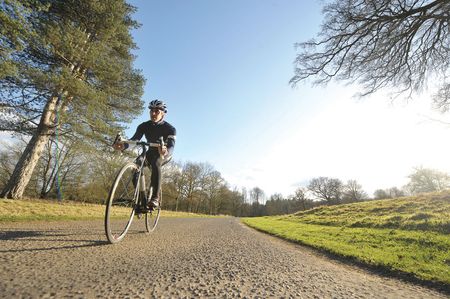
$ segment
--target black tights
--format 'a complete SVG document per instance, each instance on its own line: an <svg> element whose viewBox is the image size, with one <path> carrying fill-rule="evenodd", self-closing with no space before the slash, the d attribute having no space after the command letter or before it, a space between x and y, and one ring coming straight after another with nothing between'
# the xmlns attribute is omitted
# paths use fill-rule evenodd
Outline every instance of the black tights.
<svg viewBox="0 0 450 299"><path fill-rule="evenodd" d="M153 189L152 196L152 198L159 198L160 193L161 189L161 170L162 166L166 164L171 160L171 156L167 156L163 158L162 159L160 155L148 154L147 156L147 160L150 165L151 171L151 176L150 185Z"/></svg>

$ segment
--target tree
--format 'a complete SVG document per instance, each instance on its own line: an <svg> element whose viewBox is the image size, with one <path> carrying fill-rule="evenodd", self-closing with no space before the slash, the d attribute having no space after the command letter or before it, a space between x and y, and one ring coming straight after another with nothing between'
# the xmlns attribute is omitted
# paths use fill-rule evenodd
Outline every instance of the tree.
<svg viewBox="0 0 450 299"><path fill-rule="evenodd" d="M164 206L174 210L178 212L179 204L183 197L183 192L185 185L185 180L186 178L183 174L183 168L181 164L176 162L172 162L164 166L163 177L163 181L162 181L164 193Z"/></svg>
<svg viewBox="0 0 450 299"><path fill-rule="evenodd" d="M393 187L386 189L377 189L374 193L374 199L386 199L397 198L405 196L405 192L402 190L394 186L395 187Z"/></svg>
<svg viewBox="0 0 450 299"><path fill-rule="evenodd" d="M389 188L387 191L391 198L397 198L405 196L405 192L402 190L394 186L394 187Z"/></svg>
<svg viewBox="0 0 450 299"><path fill-rule="evenodd" d="M285 208L287 205L284 203L288 201L286 200L285 200L281 194L277 193L271 195L268 201L267 200L265 204L266 210L265 208L267 216L268 215L279 215L284 214L286 209Z"/></svg>
<svg viewBox="0 0 450 299"><path fill-rule="evenodd" d="M316 178L313 178L310 182L307 188L314 195L318 198L324 200L329 204L338 204L341 200L343 187L343 183L339 179L326 177L320 177Z"/></svg>
<svg viewBox="0 0 450 299"><path fill-rule="evenodd" d="M125 163L130 161L130 157L126 153L124 154L116 152L110 152L113 150L103 151L92 150L88 151L85 148L86 151L83 155L83 161L88 168L85 172L85 177L78 188L80 192L80 197L89 201L101 202L102 203L106 200L112 184L119 170Z"/></svg>
<svg viewBox="0 0 450 299"><path fill-rule="evenodd" d="M307 192L308 191L304 188L300 187L295 190L293 197L292 195L292 199L294 202L295 211L304 210L306 210L312 207L312 200L308 198L306 194Z"/></svg>
<svg viewBox="0 0 450 299"><path fill-rule="evenodd" d="M5 1L0 4L0 15L2 19L2 36L0 40L1 57L0 67L0 129L31 135L31 137L6 186L1 193L1 197L16 198L21 197L46 144L51 137L58 134L77 139L83 138L85 144L97 144L123 128L123 122L131 121L132 117L144 109L140 99L144 80L139 71L134 69L132 65L134 58L130 51L135 47L129 31L137 26L130 16L134 9L123 0L85 0L81 1L69 0L27 0L25 1Z"/></svg>
<svg viewBox="0 0 450 299"><path fill-rule="evenodd" d="M198 198L198 194L200 193L202 185L201 177L202 173L202 168L201 164L191 162L187 162L183 167L182 171L184 178L183 180L184 184L183 193L183 197L186 201L187 207L186 207L188 212L195 212L195 208L198 204L197 205Z"/></svg>
<svg viewBox="0 0 450 299"><path fill-rule="evenodd" d="M263 200L264 196L264 192L261 188L257 187L255 187L251 189L250 193L250 197L253 203L254 202L259 203Z"/></svg>
<svg viewBox="0 0 450 299"><path fill-rule="evenodd" d="M265 206L260 203L264 200L265 195L263 190L259 187L255 187L250 190L250 199L252 200L251 209L251 216L260 216L264 215L265 211L264 212L264 207Z"/></svg>
<svg viewBox="0 0 450 299"><path fill-rule="evenodd" d="M239 217L248 215L248 211L245 209L249 206L245 202L243 193L242 193L235 189L231 190L224 185L221 189L220 197L223 199L223 203L218 213L231 215Z"/></svg>
<svg viewBox="0 0 450 299"><path fill-rule="evenodd" d="M0 188L4 188L8 181L8 179L11 175L14 169L15 163L19 158L23 149L19 147L17 143L11 144L3 142L0 142L1 149L0 152Z"/></svg>
<svg viewBox="0 0 450 299"><path fill-rule="evenodd" d="M52 193L62 200L62 186L67 184L68 182L72 182L79 173L79 169L82 164L85 164L81 157L77 143L70 139L60 140L58 143L54 138L50 138L44 148L43 154L36 164L36 168L30 179L30 183L25 193L28 196L46 198ZM12 156L10 163L16 163L20 157L24 148L26 147L27 141L19 138L14 145L7 148Z"/></svg>
<svg viewBox="0 0 450 299"><path fill-rule="evenodd" d="M416 194L429 192L440 191L445 190L450 188L450 175L446 173L433 169L418 167L414 169L413 173L408 176L410 180L406 187L412 194Z"/></svg>
<svg viewBox="0 0 450 299"><path fill-rule="evenodd" d="M319 38L297 44L300 50L295 61L295 76L290 80L293 85L310 77L316 77L315 83L326 83L334 78L341 80L360 83L363 87L363 95L370 94L382 88L391 87L399 93L419 91L426 87L427 78L435 75L441 84L434 100L438 108L447 111L450 107L450 83L448 76L450 61L450 42L449 21L450 1L446 0L375 0L371 1L361 0L334 0L325 5L323 12L325 17Z"/></svg>
<svg viewBox="0 0 450 299"><path fill-rule="evenodd" d="M74 182L79 174L80 169L86 164L79 150L77 142L69 139L57 141L51 138L45 147L44 153L37 164L35 173L32 177L31 181L35 180L35 185L40 188L38 193L40 198L47 198L50 193L55 193L57 198L63 200L63 195L62 188L66 189L70 183Z"/></svg>
<svg viewBox="0 0 450 299"><path fill-rule="evenodd" d="M382 189L378 189L374 191L374 199L385 199L392 198L386 190Z"/></svg>
<svg viewBox="0 0 450 299"><path fill-rule="evenodd" d="M219 172L215 170L211 169L205 178L205 193L208 201L209 209L208 213L211 215L216 215L220 209L221 203L221 196L222 188L225 184L225 180L224 180Z"/></svg>
<svg viewBox="0 0 450 299"><path fill-rule="evenodd" d="M364 200L368 198L368 197L367 193L363 190L361 185L355 180L348 180L347 184L343 186L343 200L346 202L355 202Z"/></svg>

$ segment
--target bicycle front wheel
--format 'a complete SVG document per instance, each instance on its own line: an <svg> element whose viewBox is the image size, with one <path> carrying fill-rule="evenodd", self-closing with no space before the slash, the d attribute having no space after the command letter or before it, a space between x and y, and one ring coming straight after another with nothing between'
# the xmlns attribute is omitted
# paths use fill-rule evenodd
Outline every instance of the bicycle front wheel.
<svg viewBox="0 0 450 299"><path fill-rule="evenodd" d="M111 188L106 206L105 221L105 230L107 238L110 243L116 243L121 241L127 233L133 219L138 198L136 190L137 182L139 176L137 174L138 168L135 163L128 163L120 170Z"/></svg>
<svg viewBox="0 0 450 299"><path fill-rule="evenodd" d="M158 223L160 217L162 200L162 192L160 192L160 197L159 206L151 211L145 214L145 223L147 232L149 233L154 231ZM149 195L151 195L151 191L150 189ZM148 197L151 198L151 196Z"/></svg>

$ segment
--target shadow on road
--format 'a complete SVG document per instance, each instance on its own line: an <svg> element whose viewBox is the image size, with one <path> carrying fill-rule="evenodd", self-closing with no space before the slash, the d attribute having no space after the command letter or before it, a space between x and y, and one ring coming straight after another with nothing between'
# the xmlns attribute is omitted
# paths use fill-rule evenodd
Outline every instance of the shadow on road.
<svg viewBox="0 0 450 299"><path fill-rule="evenodd" d="M23 231L0 231L0 240L14 240L24 238L41 236L44 234L43 233L39 231L27 231L21 230Z"/></svg>
<svg viewBox="0 0 450 299"><path fill-rule="evenodd" d="M90 233L86 234L86 232L75 233L67 231L66 232L59 230L55 231L51 230L49 231L27 230L9 230L5 231L0 231L0 245L2 241L15 241L14 248L6 249L1 249L0 253L26 252L71 249L77 248L101 246L109 244L106 240L78 239L70 238L66 239L63 237L78 236L86 237L86 235L94 235L99 236L100 233ZM36 242L45 243L40 247L30 247L29 245ZM1 247L5 248L5 246L0 246Z"/></svg>

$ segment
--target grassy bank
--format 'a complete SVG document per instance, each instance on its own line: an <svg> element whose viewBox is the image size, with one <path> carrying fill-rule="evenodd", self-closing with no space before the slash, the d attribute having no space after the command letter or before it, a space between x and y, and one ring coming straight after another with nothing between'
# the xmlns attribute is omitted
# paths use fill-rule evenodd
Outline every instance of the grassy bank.
<svg viewBox="0 0 450 299"><path fill-rule="evenodd" d="M243 219L244 223L255 228L286 239L317 248L370 265L412 275L418 279L450 284L450 193L442 193L388 200L383 200L328 207L322 207L286 216L250 218Z"/></svg>
<svg viewBox="0 0 450 299"><path fill-rule="evenodd" d="M40 220L45 221L70 220L86 220L103 219L105 212L105 206L97 204L88 204L77 202L69 202L65 201L61 202L40 200L31 199L27 200L8 200L0 199L0 222L17 221L36 221ZM160 217L208 217L210 216L190 213L167 211L163 210Z"/></svg>

